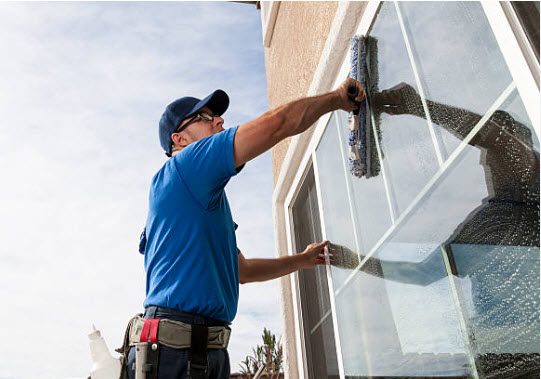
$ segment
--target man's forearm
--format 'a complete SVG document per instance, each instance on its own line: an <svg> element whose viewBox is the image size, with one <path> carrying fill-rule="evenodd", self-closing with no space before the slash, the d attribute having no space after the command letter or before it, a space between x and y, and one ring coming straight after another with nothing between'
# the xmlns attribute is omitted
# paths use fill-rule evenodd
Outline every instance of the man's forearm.
<svg viewBox="0 0 541 379"><path fill-rule="evenodd" d="M289 137L303 132L316 122L322 115L339 109L342 103L340 96L335 90L322 95L304 98L290 102L271 111L273 118L280 123L280 130L283 138Z"/></svg>
<svg viewBox="0 0 541 379"><path fill-rule="evenodd" d="M246 268L245 273L241 278L241 283L264 281L274 279L283 276L300 269L303 268L303 260L301 254L297 254L295 255L285 256L272 259L246 259Z"/></svg>

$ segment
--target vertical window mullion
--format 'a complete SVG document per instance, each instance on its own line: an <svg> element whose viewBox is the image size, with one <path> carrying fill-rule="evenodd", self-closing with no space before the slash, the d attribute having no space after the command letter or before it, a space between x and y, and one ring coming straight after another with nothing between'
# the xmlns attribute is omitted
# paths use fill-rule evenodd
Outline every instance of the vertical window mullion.
<svg viewBox="0 0 541 379"><path fill-rule="evenodd" d="M415 80L419 93L421 99L429 130L432 140L438 162L440 167L443 165L443 158L441 150L444 144L440 141L438 143L438 137L434 128L428 108L425 94L421 82L417 67L409 41L398 2L396 0L394 3L397 14L397 16L407 52L413 72Z"/></svg>

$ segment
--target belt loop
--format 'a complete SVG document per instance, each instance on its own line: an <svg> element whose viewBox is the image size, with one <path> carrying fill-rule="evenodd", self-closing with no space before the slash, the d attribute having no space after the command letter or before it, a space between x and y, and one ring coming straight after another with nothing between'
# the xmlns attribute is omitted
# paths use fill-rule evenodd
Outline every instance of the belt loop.
<svg viewBox="0 0 541 379"><path fill-rule="evenodd" d="M147 318L148 318L152 319L156 317L155 316L157 311L157 306L149 306L148 308L147 306L146 313L145 311Z"/></svg>

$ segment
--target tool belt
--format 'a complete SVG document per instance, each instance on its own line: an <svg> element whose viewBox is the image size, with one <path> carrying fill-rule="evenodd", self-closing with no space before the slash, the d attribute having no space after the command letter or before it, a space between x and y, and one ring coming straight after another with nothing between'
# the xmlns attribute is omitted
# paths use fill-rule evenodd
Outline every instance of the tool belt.
<svg viewBox="0 0 541 379"><path fill-rule="evenodd" d="M167 319L155 319L157 324L155 330L156 336L159 343L172 348L182 349L192 347L192 330L198 328L198 326ZM208 326L207 349L223 349L228 347L231 331L228 326ZM131 324L129 331L129 345L134 346L138 342L151 340L147 337L155 331L151 326L148 330L144 330L146 320L148 326L148 319L145 319L140 316L136 316Z"/></svg>

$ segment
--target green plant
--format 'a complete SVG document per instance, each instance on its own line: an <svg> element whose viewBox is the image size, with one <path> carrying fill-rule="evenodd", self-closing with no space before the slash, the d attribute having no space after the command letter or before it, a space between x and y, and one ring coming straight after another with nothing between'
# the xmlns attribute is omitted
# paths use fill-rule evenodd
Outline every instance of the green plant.
<svg viewBox="0 0 541 379"><path fill-rule="evenodd" d="M276 342L276 337L271 331L266 328L264 328L262 336L263 345L258 345L252 349L251 355L247 355L240 365L241 371L243 378L250 379L263 367L260 377L272 379L279 378L280 374L282 371L282 360L283 356L281 344Z"/></svg>

